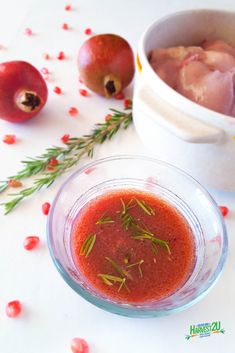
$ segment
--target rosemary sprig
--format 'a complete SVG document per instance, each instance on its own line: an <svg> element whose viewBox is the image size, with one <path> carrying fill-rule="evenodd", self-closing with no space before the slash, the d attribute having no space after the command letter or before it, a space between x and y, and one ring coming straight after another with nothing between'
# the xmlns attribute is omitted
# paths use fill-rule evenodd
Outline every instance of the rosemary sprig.
<svg viewBox="0 0 235 353"><path fill-rule="evenodd" d="M114 219L113 221L112 218L107 216L105 216L105 213L98 221L97 220L95 224L98 225L100 225L110 223L114 223Z"/></svg>
<svg viewBox="0 0 235 353"><path fill-rule="evenodd" d="M91 252L96 240L96 234L92 234L87 237L87 238L84 242L81 248L80 253L81 256L85 255L85 257L89 257L88 256L90 253Z"/></svg>
<svg viewBox="0 0 235 353"><path fill-rule="evenodd" d="M130 107L123 112L115 109L110 109L112 113L109 119L103 123L96 124L92 132L89 134L82 137L74 138L76 137L71 138L66 142L65 147L60 147L54 146L48 149L41 155L34 158L29 158L23 161L24 168L14 175L7 178L7 180L0 182L0 193L9 188L9 180L19 180L40 174L40 176L33 181L32 186L24 189L14 194L9 194L9 196L14 196L11 200L2 204L5 209L5 215L12 211L17 204L27 197L38 191L44 187L49 187L61 175L80 161L83 156L93 157L94 150L97 144L102 144L105 140L110 139L116 134L121 127L125 129L129 126L132 121L132 108ZM54 166L52 171L47 170L51 158L56 158L60 162Z"/></svg>

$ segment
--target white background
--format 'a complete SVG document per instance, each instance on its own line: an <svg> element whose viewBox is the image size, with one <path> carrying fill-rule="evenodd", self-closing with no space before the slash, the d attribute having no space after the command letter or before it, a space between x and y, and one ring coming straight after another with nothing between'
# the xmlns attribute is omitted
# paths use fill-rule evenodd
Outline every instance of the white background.
<svg viewBox="0 0 235 353"><path fill-rule="evenodd" d="M41 204L46 201L51 202L58 188L67 176L63 176L48 190L43 191L26 201L8 216L3 216L2 209L0 216L0 353L59 353L70 352L70 340L74 337L83 337L90 343L91 353L172 353L221 352L234 353L235 324L234 320L235 298L234 272L235 244L233 231L235 224L235 194L210 190L218 203L227 205L231 211L226 220L229 239L229 254L225 269L218 283L204 299L188 310L170 317L150 319L128 319L105 312L93 306L81 298L67 286L57 272L50 258L47 247L45 230L46 218L41 212ZM103 0L70 1L74 11L64 12L65 0L20 0L0 1L0 44L5 45L5 49L0 51L0 61L23 59L29 61L39 68L48 67L51 72L51 78L48 83L49 97L47 106L39 116L25 124L15 125L0 120L0 180L20 169L20 161L27 156L34 156L43 152L46 147L60 143L60 136L67 132L77 137L90 131L94 123L102 121L109 107L122 107L122 103L115 100L106 100L91 94L88 98L81 97L78 93L79 84L76 63L77 52L82 42L86 37L82 31L87 27L91 27L95 33L113 32L121 35L128 39L136 51L139 36L148 24L166 13L188 8L215 7L235 10L234 1L192 1L121 0L117 1ZM127 131L121 132L110 142L104 144L97 149L94 158L117 154L129 153L154 155L154 151L149 151L142 145L132 125ZM186 341L184 336L188 333L189 325L219 320L226 332L203 339L197 338ZM8 319L5 314L5 306L7 302L16 299L22 300L23 314L15 319ZM24 237L32 234L40 236L41 244L37 250L30 252L25 251L22 245ZM2 136L8 133L16 133L17 143L11 146L2 143ZM67 112L70 106L75 106L81 111L77 117L71 118ZM68 57L65 61L56 61L56 55L62 49ZM35 35L27 37L22 33L25 27L31 27ZM63 88L63 95L59 96L53 93L54 84ZM47 62L41 57L45 51L53 55L53 60ZM73 28L69 31L62 31L61 26L65 21ZM131 97L131 87L125 94ZM89 161L85 158L82 163Z"/></svg>

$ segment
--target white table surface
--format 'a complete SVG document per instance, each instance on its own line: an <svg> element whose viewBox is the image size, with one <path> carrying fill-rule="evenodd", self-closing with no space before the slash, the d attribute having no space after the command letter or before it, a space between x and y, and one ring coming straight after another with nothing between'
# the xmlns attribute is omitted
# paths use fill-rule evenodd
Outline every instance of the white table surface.
<svg viewBox="0 0 235 353"><path fill-rule="evenodd" d="M172 316L152 319L133 319L117 316L101 310L88 303L67 286L55 269L47 249L45 229L47 219L41 212L41 204L46 201L51 202L61 184L69 174L62 177L48 190L42 191L24 203L8 216L4 216L2 210L0 216L0 353L59 353L70 352L70 342L73 337L83 337L89 342L91 353L174 353L219 352L234 353L235 323L234 319L235 303L234 264L235 252L234 230L235 222L235 194L210 190L218 203L229 206L230 213L226 220L229 239L229 253L224 271L219 281L205 298L188 310ZM79 84L76 63L77 52L82 42L86 37L83 33L84 28L91 27L95 33L113 32L126 37L130 42L135 50L141 33L150 22L167 13L188 8L213 7L235 10L235 1L183 0L179 1L133 0L124 1L96 0L65 1L61 0L10 0L6 1L0 0L0 43L7 48L0 51L0 61L23 59L30 62L39 68L48 67L52 74L48 83L49 93L48 103L41 115L25 124L15 125L0 120L0 180L15 172L20 168L20 161L27 156L35 156L51 145L60 144L60 138L65 132L77 136L89 132L95 122L100 122L107 113L109 107L121 108L122 102L115 100L106 100L91 94L88 98L81 97L78 93ZM155 155L144 147L136 134L132 125L127 131L121 132L111 141L97 148L94 158L126 153ZM184 336L188 333L189 325L220 320L225 333L203 338L196 338L186 341ZM5 304L15 298L23 302L23 314L14 320L5 316ZM25 251L22 245L24 238L32 233L41 237L41 245L37 250L30 252ZM1 143L4 134L17 134L17 143L11 146ZM79 116L72 118L67 113L69 106L76 106L80 112ZM62 50L68 55L68 59L61 62L55 59L57 53ZM60 96L53 93L54 84L62 87L64 93ZM30 37L23 36L23 30L27 27L32 28L34 35ZM41 57L44 52L50 53L54 59L47 62ZM65 21L73 28L69 31L62 31L61 26ZM68 3L73 6L73 11L65 12L63 7ZM131 87L125 94L131 97ZM82 163L89 161L85 158Z"/></svg>

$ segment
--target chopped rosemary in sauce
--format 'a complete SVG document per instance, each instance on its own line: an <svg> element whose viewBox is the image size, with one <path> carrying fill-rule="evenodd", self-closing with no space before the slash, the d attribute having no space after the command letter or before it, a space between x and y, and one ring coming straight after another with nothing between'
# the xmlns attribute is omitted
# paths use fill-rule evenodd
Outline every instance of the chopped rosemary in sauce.
<svg viewBox="0 0 235 353"><path fill-rule="evenodd" d="M107 216L108 217L105 217L105 213L96 223L96 225L98 225L110 223L114 223L114 219L113 221L112 218Z"/></svg>
<svg viewBox="0 0 235 353"><path fill-rule="evenodd" d="M139 200L135 198L135 200L140 208L147 214L150 216L153 215L155 215L155 211L148 205L147 204L145 201L141 200Z"/></svg>
<svg viewBox="0 0 235 353"><path fill-rule="evenodd" d="M132 276L124 269L118 264L115 261L108 257L105 257L105 258L112 266L122 277L126 277L132 280Z"/></svg>
<svg viewBox="0 0 235 353"><path fill-rule="evenodd" d="M133 235L132 238L138 240L144 240L146 239L151 241L152 243L152 248L154 252L158 252L157 251L156 245L158 245L162 247L166 248L167 251L170 256L171 254L170 248L168 242L155 237L154 234L153 234L149 232L143 232L145 231L137 233L137 235Z"/></svg>
<svg viewBox="0 0 235 353"><path fill-rule="evenodd" d="M127 266L126 267L126 268L130 268L133 267L138 266L138 270L141 278L143 277L143 273L141 267L141 266L144 262L143 258L142 260L141 260L138 262L131 264Z"/></svg>
<svg viewBox="0 0 235 353"><path fill-rule="evenodd" d="M155 215L155 211L145 202L137 199L132 199L126 204L124 203L123 199L119 199L121 200L122 208L122 210L117 212L120 214L120 218L122 222L123 227L127 230L130 229L132 232L132 238L138 240L150 240L152 243L152 249L155 254L158 251L157 246L158 245L166 249L169 255L171 254L170 248L168 242L161 239L155 237L153 233L152 233L147 229L141 227L135 219L128 212L130 208L134 207L133 202L135 200L138 205L149 215Z"/></svg>
<svg viewBox="0 0 235 353"><path fill-rule="evenodd" d="M125 287L128 292L131 292L126 284L126 278L124 277L120 277L108 274L98 274L98 278L99 276L103 281L106 284L110 286L113 286L113 284L118 283L120 283L120 285L118 289L118 293L124 285L124 287Z"/></svg>
<svg viewBox="0 0 235 353"><path fill-rule="evenodd" d="M88 256L90 253L91 252L96 240L96 234L92 234L88 236L84 242L82 246L80 251L80 255L83 256L88 257Z"/></svg>

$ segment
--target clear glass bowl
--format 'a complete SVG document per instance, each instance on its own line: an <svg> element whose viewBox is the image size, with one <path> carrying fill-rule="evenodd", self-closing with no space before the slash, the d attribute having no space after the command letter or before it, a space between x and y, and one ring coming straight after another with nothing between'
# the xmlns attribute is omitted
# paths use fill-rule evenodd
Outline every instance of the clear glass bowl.
<svg viewBox="0 0 235 353"><path fill-rule="evenodd" d="M98 160L79 169L67 179L58 192L52 205L48 219L47 231L49 248L53 260L59 272L67 283L80 295L93 304L110 312L131 317L151 317L171 314L187 308L202 298L215 283L221 273L226 258L228 245L226 229L218 207L207 191L194 179L182 171L164 162L151 158L140 156L117 156ZM71 234L76 216L81 208L90 200L108 191L128 188L150 192L171 204L186 218L192 229L196 245L195 266L193 271L185 284L173 294L161 300L134 304L116 302L95 291L86 281L75 265L71 249Z"/></svg>

